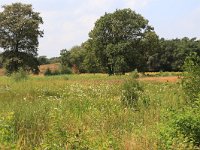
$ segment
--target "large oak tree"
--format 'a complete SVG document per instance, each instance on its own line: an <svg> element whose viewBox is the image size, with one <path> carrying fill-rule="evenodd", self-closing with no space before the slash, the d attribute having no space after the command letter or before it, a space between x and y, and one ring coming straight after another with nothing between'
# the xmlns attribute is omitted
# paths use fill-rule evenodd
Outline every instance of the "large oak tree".
<svg viewBox="0 0 200 150"><path fill-rule="evenodd" d="M155 47L158 40L157 36L150 25L148 25L148 21L140 15L130 9L125 9L121 10L117 10L113 13L107 13L96 21L94 29L89 33L90 40L92 41L92 45L95 51L95 53L102 66L106 68L109 74L120 73L124 73L132 70L136 68L142 71L147 66L146 63L150 54L152 53L153 49L153 45L150 43L154 43Z"/></svg>
<svg viewBox="0 0 200 150"><path fill-rule="evenodd" d="M5 66L9 74L10 73L11 73L20 69L18 68L23 68L24 70L31 71L35 73L38 73L39 69L38 70L38 65L39 65L36 58L37 54L38 46L39 43L37 38L42 37L43 33L43 31L41 31L39 26L43 23L43 21L38 12L34 12L32 6L33 5L27 4L18 3L14 3L10 5L6 5L2 6L3 10L0 14L0 47L4 49L4 51L2 54L3 60L6 64Z"/></svg>

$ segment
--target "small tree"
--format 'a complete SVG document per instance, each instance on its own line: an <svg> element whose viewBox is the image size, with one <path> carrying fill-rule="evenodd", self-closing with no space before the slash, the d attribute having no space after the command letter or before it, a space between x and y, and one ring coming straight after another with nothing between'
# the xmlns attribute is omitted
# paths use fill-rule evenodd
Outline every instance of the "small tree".
<svg viewBox="0 0 200 150"><path fill-rule="evenodd" d="M10 5L5 5L1 8L5 9L0 13L0 47L4 49L4 51L2 54L3 62L6 63L5 66L9 73L11 73L19 70L19 68L23 68L24 70L31 71L35 73L39 73L38 65L39 65L37 60L35 57L37 56L38 44L38 37L42 37L43 33L44 32L40 30L39 25L43 23L43 21L38 12L34 12L32 8L32 5L19 3L14 3Z"/></svg>

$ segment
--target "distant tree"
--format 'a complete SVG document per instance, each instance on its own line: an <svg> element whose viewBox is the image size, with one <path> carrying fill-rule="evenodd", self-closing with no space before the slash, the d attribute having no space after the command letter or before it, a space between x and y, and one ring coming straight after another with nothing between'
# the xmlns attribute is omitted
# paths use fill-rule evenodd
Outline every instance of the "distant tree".
<svg viewBox="0 0 200 150"><path fill-rule="evenodd" d="M39 56L38 59L39 65L50 64L50 63L49 59L45 56Z"/></svg>
<svg viewBox="0 0 200 150"><path fill-rule="evenodd" d="M150 53L145 51L152 51L149 49L153 46L150 46L151 42L151 36L156 37L152 27L148 25L148 20L144 19L140 14L138 14L130 9L125 9L121 10L117 10L113 13L107 13L96 21L94 29L89 33L90 40L92 41L92 45L95 51L95 55L100 62L102 66L104 66L109 74L120 73L124 73L133 69L138 68L138 70L144 70L142 65L146 65L146 61L139 61L142 60L147 60L146 55ZM144 46L146 46L145 48L144 50Z"/></svg>
<svg viewBox="0 0 200 150"><path fill-rule="evenodd" d="M84 68L83 63L85 56L85 49L81 46L76 46L72 47L69 51L65 49L61 50L60 56L61 54L61 63L63 66L67 66L73 69L71 70L74 70L74 73L82 73L87 71Z"/></svg>
<svg viewBox="0 0 200 150"><path fill-rule="evenodd" d="M64 49L60 51L60 58L61 64L62 66L66 66L71 68L72 66L72 64L70 60L70 51L66 50L68 49Z"/></svg>
<svg viewBox="0 0 200 150"><path fill-rule="evenodd" d="M80 73L82 73L86 72L84 68L83 63L85 56L85 50L82 45L80 46L75 46L71 48L70 53L70 62L73 66L74 67L78 69Z"/></svg>
<svg viewBox="0 0 200 150"><path fill-rule="evenodd" d="M93 48L90 40L87 41L83 43L83 47L85 50L85 55L83 63L83 67L86 72L91 73L97 73L102 71L101 68L101 67L96 57L95 52Z"/></svg>
<svg viewBox="0 0 200 150"><path fill-rule="evenodd" d="M51 57L53 58L49 58L49 60L50 64L59 63L61 62L61 58L59 57Z"/></svg>
<svg viewBox="0 0 200 150"><path fill-rule="evenodd" d="M163 71L182 71L182 67L184 63L185 58L191 53L196 52L200 57L200 41L195 38L190 39L186 37L185 37L181 39L175 39L165 40L164 38L160 39L159 44L158 48L157 46L158 51L157 51L150 57L149 62L151 70L156 71L162 70Z"/></svg>
<svg viewBox="0 0 200 150"><path fill-rule="evenodd" d="M34 12L32 8L32 5L19 3L14 3L10 5L6 5L2 6L3 10L0 14L0 47L4 49L4 51L2 54L3 61L9 74L10 73L20 70L19 69L19 68L23 68L24 70L31 71L34 73L38 73L39 71L38 66L39 64L36 58L37 54L38 46L38 37L42 37L43 33L44 32L40 30L39 25L43 23L43 21L38 12Z"/></svg>
<svg viewBox="0 0 200 150"><path fill-rule="evenodd" d="M0 53L0 68L3 68L3 64L2 60L1 51Z"/></svg>

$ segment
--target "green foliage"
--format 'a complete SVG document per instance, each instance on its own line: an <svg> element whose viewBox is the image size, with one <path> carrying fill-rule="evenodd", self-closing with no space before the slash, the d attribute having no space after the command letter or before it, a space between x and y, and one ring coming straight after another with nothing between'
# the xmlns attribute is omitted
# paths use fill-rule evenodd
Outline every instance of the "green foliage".
<svg viewBox="0 0 200 150"><path fill-rule="evenodd" d="M200 59L195 52L191 54L186 58L183 69L187 72L184 73L184 77L182 80L181 84L184 92L187 97L186 98L187 105L186 105L182 108L181 109L168 111L168 114L164 114L165 118L164 117L162 118L164 123L166 124L162 124L161 129L160 135L161 145L161 149L199 149L200 143L200 116L196 114L200 114L200 95L199 91L200 81ZM170 118L171 119L166 119L166 118Z"/></svg>
<svg viewBox="0 0 200 150"><path fill-rule="evenodd" d="M60 74L72 74L72 70L67 66L65 66L61 65L61 67L60 71L61 69Z"/></svg>
<svg viewBox="0 0 200 150"><path fill-rule="evenodd" d="M47 68L47 69L44 73L45 76L60 75L67 74L72 74L72 72L70 68L65 66L61 66L59 70L57 70L51 71L50 68Z"/></svg>
<svg viewBox="0 0 200 150"><path fill-rule="evenodd" d="M49 59L45 56L40 56L36 59L38 59L39 65L50 64L50 63Z"/></svg>
<svg viewBox="0 0 200 150"><path fill-rule="evenodd" d="M47 69L44 73L45 76L50 76L57 75L61 75L61 72L58 70L51 71L48 67Z"/></svg>
<svg viewBox="0 0 200 150"><path fill-rule="evenodd" d="M28 73L21 68L22 69L18 69L20 70L11 74L11 77L13 80L18 82L19 81L24 81L28 79Z"/></svg>
<svg viewBox="0 0 200 150"><path fill-rule="evenodd" d="M200 49L200 41L195 38L192 38L190 39L186 37L185 37L181 39L174 39L166 40L163 38L162 37L159 41L159 43L156 47L157 50L148 58L148 65L149 71L161 71L159 70L166 71L182 71L183 69L182 67L187 56L189 56L190 53L197 52L197 55L200 55L199 51Z"/></svg>
<svg viewBox="0 0 200 150"><path fill-rule="evenodd" d="M76 66L77 70L77 72L85 72L84 68L83 63L85 56L85 49L81 46L75 46L71 48L70 51L66 50L67 49L61 50L60 56L61 54L61 65L64 66L71 67L69 68Z"/></svg>
<svg viewBox="0 0 200 150"><path fill-rule="evenodd" d="M158 39L152 27L148 25L148 20L144 19L140 14L138 14L130 9L124 9L122 10L117 10L113 13L107 13L96 21L94 29L89 33L90 39L92 44L92 48L94 49L96 57L107 72L111 75L115 73L124 73L131 70L137 67L141 70L144 70L147 57L152 53L153 49L153 43L155 44Z"/></svg>
<svg viewBox="0 0 200 150"><path fill-rule="evenodd" d="M44 73L45 77L46 76L52 75L52 70L51 72L50 68L47 68L45 72Z"/></svg>
<svg viewBox="0 0 200 150"><path fill-rule="evenodd" d="M139 74L136 68L134 71L132 71L130 75L132 79L136 79L139 78Z"/></svg>
<svg viewBox="0 0 200 150"><path fill-rule="evenodd" d="M93 48L92 49L92 44L91 40L86 41L84 44L83 42L83 47L85 50L85 55L83 63L83 67L86 72L91 73L97 73L102 71L99 63L95 54L95 52Z"/></svg>
<svg viewBox="0 0 200 150"><path fill-rule="evenodd" d="M166 114L165 113L165 117L168 117L171 119L166 122L161 127L160 135L161 145L162 149L195 149L195 147L197 148L200 144L200 116L196 114L198 114L200 113L199 108L193 108L189 107L182 110L170 113L166 116Z"/></svg>
<svg viewBox="0 0 200 150"><path fill-rule="evenodd" d="M200 93L200 57L196 54L198 53L192 53L191 55L186 58L183 68L185 70L184 77L182 81L182 87L184 91L188 98L188 102L189 102L193 103L198 97Z"/></svg>
<svg viewBox="0 0 200 150"><path fill-rule="evenodd" d="M42 18L40 17L38 12L34 12L32 8L32 5L19 3L14 3L10 5L6 5L2 6L3 10L0 14L0 21L1 19L0 26L0 38L1 36L0 43L0 47L4 49L4 50L3 54L2 52L3 62L7 62L6 65L6 69L11 73L19 70L22 66L24 70L35 72L33 73L38 73L38 63L36 58L38 46L38 37L42 37L43 33L44 32L40 30L39 25L43 23Z"/></svg>
<svg viewBox="0 0 200 150"><path fill-rule="evenodd" d="M28 53L20 52L14 52L10 51L6 51L2 54L5 70L6 68L6 72L8 75L14 73L12 72L16 72L22 68L22 69L32 73L37 74L39 73L39 67L38 69L39 64L37 58L36 58L32 55L26 54Z"/></svg>
<svg viewBox="0 0 200 150"><path fill-rule="evenodd" d="M16 137L14 120L14 116L13 112L8 112L6 113L0 113L0 149L15 149L16 147Z"/></svg>
<svg viewBox="0 0 200 150"><path fill-rule="evenodd" d="M49 58L49 62L50 64L61 63L61 58L59 57L51 57L53 58Z"/></svg>
<svg viewBox="0 0 200 150"><path fill-rule="evenodd" d="M137 80L131 79L132 80L128 80L123 84L122 89L121 100L122 104L123 104L128 107L135 108L137 107L139 99L141 96L143 89L143 88L139 83Z"/></svg>
<svg viewBox="0 0 200 150"><path fill-rule="evenodd" d="M139 90L136 102L133 107L128 106L124 107L121 103L120 99L122 95L122 85L125 79L130 79L130 76L125 75L117 76L109 76L105 74L85 74L64 76L52 76L48 77L34 76L25 82L14 82L7 77L0 77L0 114L7 116L12 112L12 117L11 121L6 121L0 123L0 129L7 131L7 126L9 130L8 135L9 139L14 139L8 141L0 135L0 139L2 138L0 149L12 149L11 146L14 145L14 149L159 149L159 147L167 150L165 142L173 139L174 143L172 149L178 149L177 147L184 149L188 149L193 146L198 140L199 128L198 130L199 111L197 108L198 103L196 101L196 110L187 108L183 111L179 110L184 108L185 103L182 91L178 84L173 83L143 82L138 80L140 88L134 83L126 89L134 89L128 93ZM174 122L178 128L173 129L174 126L169 123ZM176 138L171 133L178 133ZM65 77L71 80L66 82ZM173 114L169 114L169 111L173 111ZM11 135L9 131L14 131ZM172 135L170 139L167 135ZM162 128L158 126L161 123ZM182 116L174 116L180 114ZM6 126L3 125L5 122Z"/></svg>

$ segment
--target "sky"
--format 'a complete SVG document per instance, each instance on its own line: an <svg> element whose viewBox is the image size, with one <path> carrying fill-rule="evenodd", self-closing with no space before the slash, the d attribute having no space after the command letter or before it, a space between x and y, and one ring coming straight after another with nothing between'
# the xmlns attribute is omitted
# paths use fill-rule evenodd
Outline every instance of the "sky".
<svg viewBox="0 0 200 150"><path fill-rule="evenodd" d="M88 39L88 33L93 29L95 21L107 12L113 12L117 9L130 8L140 14L149 21L149 24L154 27L155 31L159 37L163 37L167 39L187 37L191 38L195 37L200 39L200 0L0 0L0 6L7 4L11 4L17 2L32 4L34 11L39 12L45 24L41 25L41 30L44 30L44 37L39 39L39 47L38 52L39 56L56 57L60 55L60 50L65 49L69 49L75 45L79 45L84 42ZM0 11L4 11L1 7Z"/></svg>

